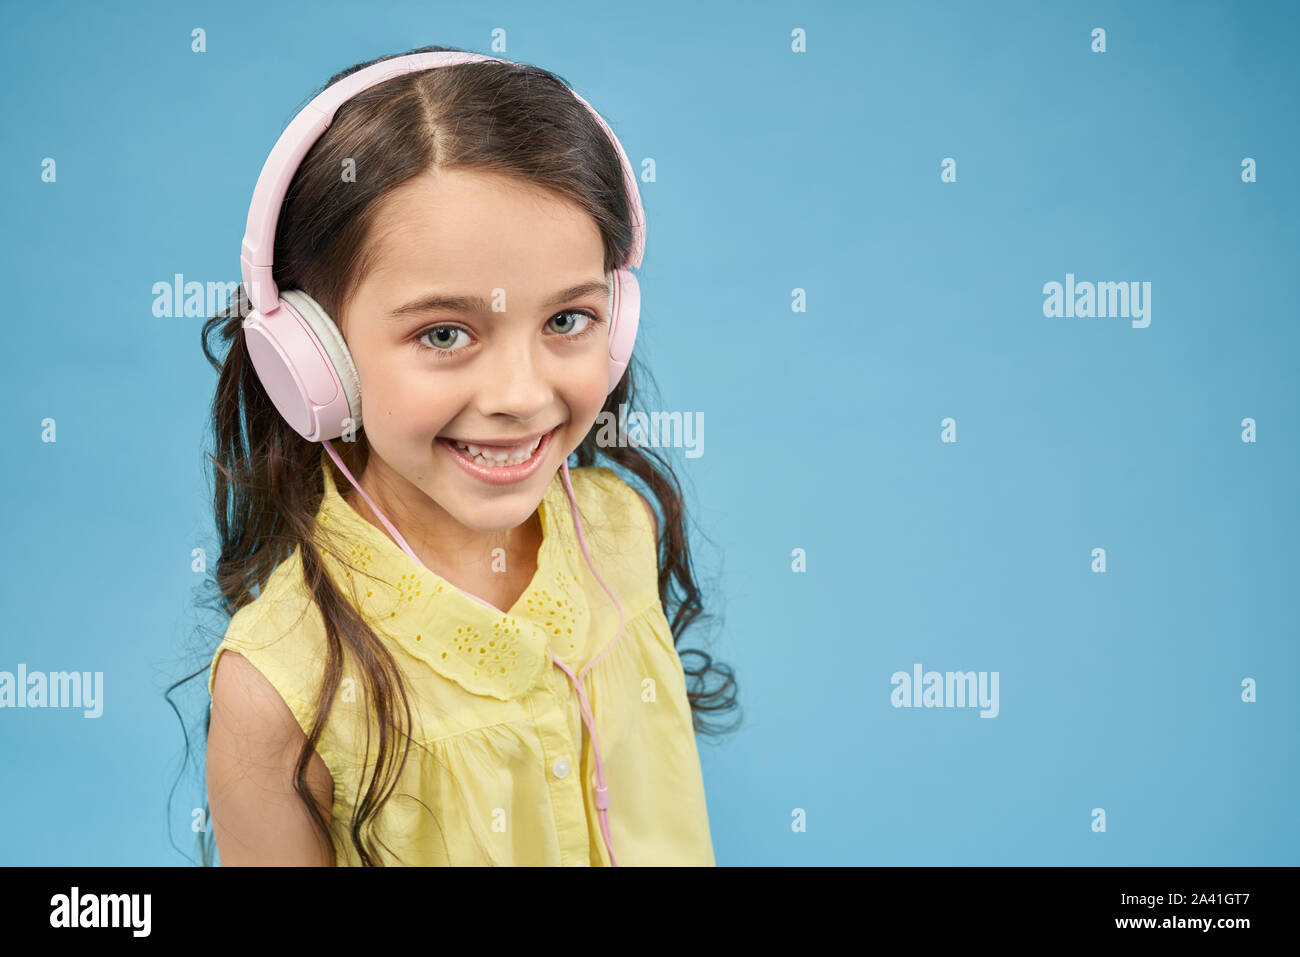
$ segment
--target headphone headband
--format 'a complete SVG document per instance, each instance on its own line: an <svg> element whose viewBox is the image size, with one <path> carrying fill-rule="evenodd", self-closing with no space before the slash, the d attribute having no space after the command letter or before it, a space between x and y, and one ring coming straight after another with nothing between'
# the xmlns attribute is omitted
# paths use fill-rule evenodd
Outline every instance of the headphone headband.
<svg viewBox="0 0 1300 957"><path fill-rule="evenodd" d="M434 68L481 61L514 62L467 52L444 51L412 54L383 60L350 74L322 91L296 115L279 137L259 175L249 212L241 252L241 277L254 308L263 314L276 308L280 293L272 277L274 243L280 210L295 172L310 148L330 126L338 109L355 95L368 88L405 74ZM645 246L645 217L633 168L617 137L602 117L580 95L570 90L603 128L618 153L631 209L633 240L625 266L640 268Z"/></svg>

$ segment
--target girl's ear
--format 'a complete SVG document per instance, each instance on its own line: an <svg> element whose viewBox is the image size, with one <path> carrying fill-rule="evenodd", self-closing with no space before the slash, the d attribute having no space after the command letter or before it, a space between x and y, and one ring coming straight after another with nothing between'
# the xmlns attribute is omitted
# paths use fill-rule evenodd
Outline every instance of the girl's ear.
<svg viewBox="0 0 1300 957"><path fill-rule="evenodd" d="M350 418L353 430L361 427L361 394L358 374L348 348L335 322L314 299L302 290L282 290L276 307L265 316L255 310L243 323L248 352L261 383L281 416L304 438L314 442L343 436Z"/></svg>

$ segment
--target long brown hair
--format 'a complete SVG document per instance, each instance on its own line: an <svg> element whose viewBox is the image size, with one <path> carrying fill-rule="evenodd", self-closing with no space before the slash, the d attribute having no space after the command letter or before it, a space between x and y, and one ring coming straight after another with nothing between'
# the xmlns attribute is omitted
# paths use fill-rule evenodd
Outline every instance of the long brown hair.
<svg viewBox="0 0 1300 957"><path fill-rule="evenodd" d="M628 200L616 149L560 76L528 64L481 61L407 74L361 92L339 109L331 126L309 150L293 178L278 219L273 276L279 289L303 289L336 318L367 270L367 240L378 201L393 188L431 169L475 169L510 175L565 196L589 212L603 236L605 270L623 264L632 242ZM345 651L358 663L381 730L374 774L354 810L349 835L360 860L369 867L381 863L369 826L392 792L409 752L410 705L396 660L325 572L313 527L324 489L320 476L322 444L306 441L276 412L250 361L240 323L251 307L242 284L226 309L204 322L202 351L219 375L212 411L216 454L211 453L215 523L221 545L213 579L216 607L228 617L254 599L275 567L299 549L305 582L325 622L327 655L313 723L295 766L295 785L337 864L328 821L310 795L305 775L340 682ZM692 568L681 487L671 465L653 449L634 445L598 447L594 427L575 451L579 467L595 464L598 453L637 477L657 500L661 514L658 590L676 643L704 611ZM707 716L737 709L735 673L700 649L680 649L696 732L717 735L735 728L713 726ZM638 395L634 380L646 371L636 357L603 408L615 414L621 403L633 408ZM334 445L354 475L362 474L369 452L362 425L354 441ZM364 174L342 185L338 170L349 157ZM332 83L387 56L342 70L328 81ZM212 858L203 830L198 838L204 865ZM224 359L218 359L210 345L214 334L224 342ZM431 45L411 53L456 49ZM394 739L406 742L399 756L392 747Z"/></svg>

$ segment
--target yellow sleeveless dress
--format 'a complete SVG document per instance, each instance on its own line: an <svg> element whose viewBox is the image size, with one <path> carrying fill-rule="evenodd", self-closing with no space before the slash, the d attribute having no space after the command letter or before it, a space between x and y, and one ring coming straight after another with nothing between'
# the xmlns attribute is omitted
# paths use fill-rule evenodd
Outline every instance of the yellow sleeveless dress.
<svg viewBox="0 0 1300 957"><path fill-rule="evenodd" d="M318 540L341 550L353 569L325 554L326 569L397 660L412 710L411 746L392 796L377 819L379 861L385 865L522 866L610 865L594 797L595 757L572 680L551 660L548 648L577 676L618 634L619 614L583 558L561 476L556 473L538 509L544 534L535 577L506 614L480 604L410 558L385 532L365 520L337 491L333 465L322 455L324 494L317 517ZM589 553L601 577L622 603L627 624L618 643L582 680L594 719L610 801L607 820L618 865L715 865L701 771L682 667L657 591L657 554L651 521L640 498L611 469L593 466L569 470ZM305 732L310 729L325 662L326 635L322 616L306 589L298 550L273 572L256 599L235 613L211 661L209 693L221 653L229 648L245 656L278 691ZM342 682L316 750L335 780L331 828L340 866L362 864L349 836L351 816L372 775L379 733L359 668L345 656Z"/></svg>

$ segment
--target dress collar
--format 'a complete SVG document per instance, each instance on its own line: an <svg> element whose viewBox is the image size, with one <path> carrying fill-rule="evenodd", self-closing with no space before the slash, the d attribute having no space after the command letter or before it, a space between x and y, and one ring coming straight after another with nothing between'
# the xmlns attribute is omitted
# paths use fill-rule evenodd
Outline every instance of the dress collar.
<svg viewBox="0 0 1300 957"><path fill-rule="evenodd" d="M317 517L317 540L332 578L345 589L370 626L436 672L474 694L509 700L527 692L549 660L552 646L560 660L577 660L585 649L590 615L585 593L572 571L575 544L567 494L558 470L538 506L543 532L536 573L526 590L506 612L483 605L414 560L383 531L362 517L339 493L328 459L322 454L324 493ZM348 565L340 562L331 554L330 545L348 559Z"/></svg>

